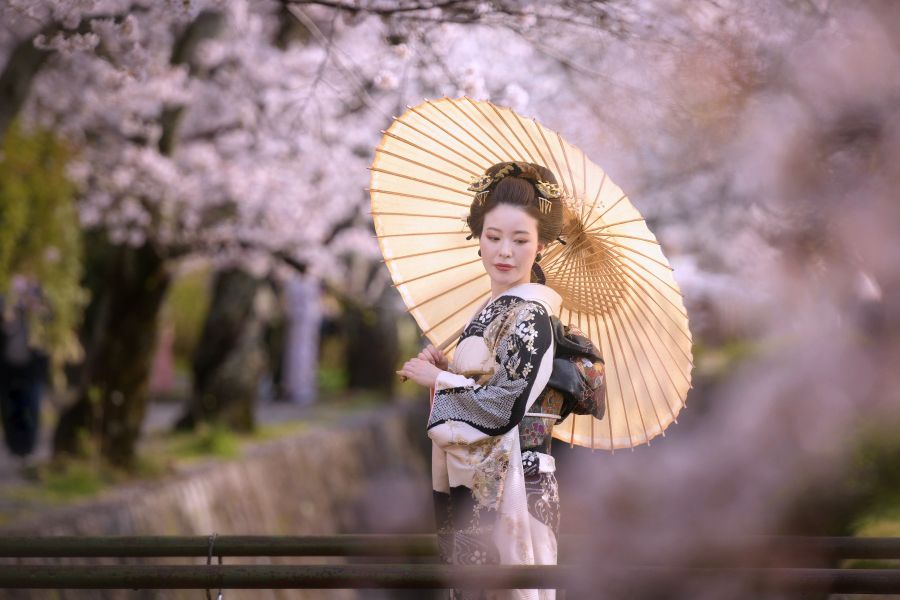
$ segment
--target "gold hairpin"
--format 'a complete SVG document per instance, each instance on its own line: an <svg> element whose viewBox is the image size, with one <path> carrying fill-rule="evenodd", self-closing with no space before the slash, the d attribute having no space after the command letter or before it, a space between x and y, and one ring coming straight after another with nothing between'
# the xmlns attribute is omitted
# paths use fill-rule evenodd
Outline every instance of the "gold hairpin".
<svg viewBox="0 0 900 600"><path fill-rule="evenodd" d="M545 214L549 214L551 211L551 202L549 199L539 196L539 209L541 213Z"/></svg>

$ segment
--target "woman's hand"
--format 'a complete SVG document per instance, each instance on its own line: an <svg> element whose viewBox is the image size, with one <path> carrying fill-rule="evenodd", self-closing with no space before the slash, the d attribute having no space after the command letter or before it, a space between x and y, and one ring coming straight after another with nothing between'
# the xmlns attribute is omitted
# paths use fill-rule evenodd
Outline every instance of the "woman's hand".
<svg viewBox="0 0 900 600"><path fill-rule="evenodd" d="M429 362L442 370L447 370L448 366L448 361L443 353L432 345L429 345L419 353L418 358L425 361Z"/></svg>
<svg viewBox="0 0 900 600"><path fill-rule="evenodd" d="M430 362L417 357L409 360L403 366L397 373L402 376L412 380L417 383L425 387L431 388L435 387L437 377L442 370Z"/></svg>

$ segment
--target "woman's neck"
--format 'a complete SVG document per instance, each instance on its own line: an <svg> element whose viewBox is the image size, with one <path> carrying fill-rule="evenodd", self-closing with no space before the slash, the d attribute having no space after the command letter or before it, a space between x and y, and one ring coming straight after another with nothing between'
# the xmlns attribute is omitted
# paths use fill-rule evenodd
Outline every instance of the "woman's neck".
<svg viewBox="0 0 900 600"><path fill-rule="evenodd" d="M492 281L491 284L491 297L489 301L492 301L507 291L525 283L530 283L530 277L528 280L524 280L510 284L502 284Z"/></svg>

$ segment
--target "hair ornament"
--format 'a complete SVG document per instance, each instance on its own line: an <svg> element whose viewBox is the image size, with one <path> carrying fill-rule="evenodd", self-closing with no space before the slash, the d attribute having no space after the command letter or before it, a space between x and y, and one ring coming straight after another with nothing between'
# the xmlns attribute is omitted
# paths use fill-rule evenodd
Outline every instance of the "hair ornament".
<svg viewBox="0 0 900 600"><path fill-rule="evenodd" d="M539 203L538 207L541 213L546 214L550 214L552 206L550 200L540 195L538 198Z"/></svg>
<svg viewBox="0 0 900 600"><path fill-rule="evenodd" d="M545 199L557 199L561 197L560 187L556 184L541 180L538 180L535 184L536 188Z"/></svg>
<svg viewBox="0 0 900 600"><path fill-rule="evenodd" d="M493 182L493 177L489 175L482 176L473 176L467 190L479 193L487 191Z"/></svg>
<svg viewBox="0 0 900 600"><path fill-rule="evenodd" d="M476 201L479 195L486 195L493 186L502 179L517 170L522 171L511 162L500 169L492 175L473 176L467 190L476 192ZM480 201L483 201L483 196Z"/></svg>
<svg viewBox="0 0 900 600"><path fill-rule="evenodd" d="M479 206L483 205L493 187L501 180L509 175L520 176L532 182L537 192L538 208L542 214L550 214L552 210L552 200L561 198L561 188L556 184L540 179L537 171L531 164L519 162L509 162L492 174L487 174L480 176L473 176L468 187L469 191L475 192L474 203Z"/></svg>
<svg viewBox="0 0 900 600"><path fill-rule="evenodd" d="M522 171L520 167L515 163L508 163L494 174L493 178L495 182L498 181L511 174L518 174Z"/></svg>

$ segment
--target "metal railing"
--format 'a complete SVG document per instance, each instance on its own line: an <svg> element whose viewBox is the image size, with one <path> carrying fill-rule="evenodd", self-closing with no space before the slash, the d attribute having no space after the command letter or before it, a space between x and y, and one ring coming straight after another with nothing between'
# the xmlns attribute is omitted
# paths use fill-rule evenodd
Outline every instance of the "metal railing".
<svg viewBox="0 0 900 600"><path fill-rule="evenodd" d="M159 589L409 588L428 589L455 587L504 588L563 588L585 576L585 566L566 562L566 555L576 555L586 540L573 535L561 539L562 565L546 566L451 566L440 564L411 564L437 556L437 541L432 534L411 535L354 535L279 537L266 536L46 537L42 538L0 537L0 558L18 559L19 564L0 564L0 589L18 588ZM767 537L728 542L727 547L710 548L681 565L608 563L600 567L591 565L590 575L597 578L636 579L656 578L705 579L748 577L785 589L862 594L900 594L900 569L813 568L805 565L814 556L816 564L845 559L900 560L900 538L842 538ZM212 565L93 564L88 567L72 565L22 564L27 558L121 558L206 557L209 564L212 558L267 557L363 557L406 561L392 564Z"/></svg>

